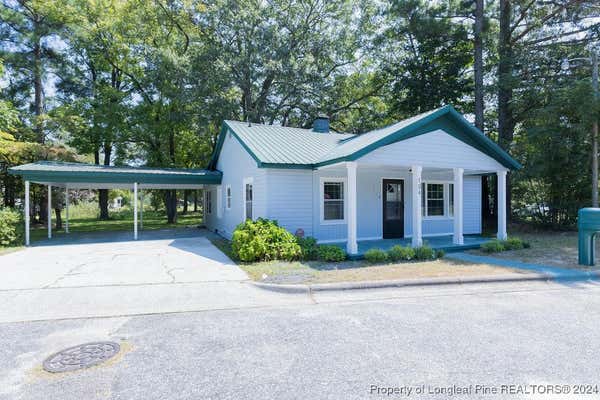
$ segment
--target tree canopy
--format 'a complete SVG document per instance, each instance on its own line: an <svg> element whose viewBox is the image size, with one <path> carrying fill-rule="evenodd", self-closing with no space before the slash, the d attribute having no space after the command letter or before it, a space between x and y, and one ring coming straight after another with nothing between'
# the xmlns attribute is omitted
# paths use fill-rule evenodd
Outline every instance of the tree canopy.
<svg viewBox="0 0 600 400"><path fill-rule="evenodd" d="M53 2L30 0L0 0L0 58L4 67L0 72L0 155L3 204L12 205L21 188L5 171L11 165L34 159L79 159L107 165L127 164L178 167L206 167L223 119L247 120L258 123L308 127L319 113L329 115L333 130L360 133L445 104L453 104L526 167L511 177L513 215L548 224L573 224L576 208L590 203L593 126L600 108L591 90L590 51L598 46L600 6L593 0L493 0L453 0L436 3L424 0L359 1L343 0L218 0L206 3L194 0L58 0ZM175 217L177 192L167 190L164 200L171 222ZM99 192L101 217L107 217L108 192ZM484 181L484 187L493 188L493 182Z"/></svg>

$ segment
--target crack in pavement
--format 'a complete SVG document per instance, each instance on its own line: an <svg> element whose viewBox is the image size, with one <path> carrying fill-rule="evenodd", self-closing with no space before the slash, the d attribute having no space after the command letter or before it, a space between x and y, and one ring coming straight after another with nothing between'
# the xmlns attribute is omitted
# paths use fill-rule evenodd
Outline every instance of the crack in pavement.
<svg viewBox="0 0 600 400"><path fill-rule="evenodd" d="M88 265L89 261L84 262L86 263L79 264L74 267L70 269L65 273L60 276L53 282L49 284L42 287L42 289L47 289L52 287L56 285L62 280L69 276L76 275L78 275L74 272L78 270L78 269Z"/></svg>

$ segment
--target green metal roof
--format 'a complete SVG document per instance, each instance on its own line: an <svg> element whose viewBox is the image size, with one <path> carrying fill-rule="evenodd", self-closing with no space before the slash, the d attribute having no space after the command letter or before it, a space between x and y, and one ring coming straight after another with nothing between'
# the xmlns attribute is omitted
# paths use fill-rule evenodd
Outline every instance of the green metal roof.
<svg viewBox="0 0 600 400"><path fill-rule="evenodd" d="M26 164L8 169L10 174L22 176L26 180L37 182L68 183L133 183L173 185L187 185L220 184L222 176L221 171L212 171L200 169L157 168L118 166L109 166L81 163L71 163L51 161L41 161L33 163Z"/></svg>
<svg viewBox="0 0 600 400"><path fill-rule="evenodd" d="M451 106L445 106L404 120L389 126L358 135L335 133L319 133L309 129L292 128L273 125L251 124L235 121L224 121L223 126L209 168L216 168L219 155L227 132L231 132L256 161L259 167L284 168L315 168L344 161L353 161L382 146L403 140L439 129L474 147L493 158L506 168L519 169L521 165L468 121Z"/></svg>

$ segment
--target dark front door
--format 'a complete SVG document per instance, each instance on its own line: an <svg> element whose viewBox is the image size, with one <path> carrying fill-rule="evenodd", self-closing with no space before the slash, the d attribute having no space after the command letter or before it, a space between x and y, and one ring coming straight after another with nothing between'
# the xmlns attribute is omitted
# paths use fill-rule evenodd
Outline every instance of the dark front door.
<svg viewBox="0 0 600 400"><path fill-rule="evenodd" d="M404 180L388 179L384 179L382 184L383 216L383 238L400 238L404 237Z"/></svg>

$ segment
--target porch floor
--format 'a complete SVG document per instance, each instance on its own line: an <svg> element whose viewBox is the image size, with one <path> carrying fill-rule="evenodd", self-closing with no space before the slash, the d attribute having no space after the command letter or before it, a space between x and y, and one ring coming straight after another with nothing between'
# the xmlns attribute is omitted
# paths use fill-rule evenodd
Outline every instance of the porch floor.
<svg viewBox="0 0 600 400"><path fill-rule="evenodd" d="M464 235L464 245L455 245L451 234L446 236L424 237L423 243L435 249L443 250L446 252L454 252L478 248L483 244L494 238L477 235ZM378 248L386 251L396 245L411 246L411 238L398 238L396 239L389 239L367 240L358 241L358 253L351 258L361 258L367 250L374 248ZM335 243L346 250L346 242Z"/></svg>

